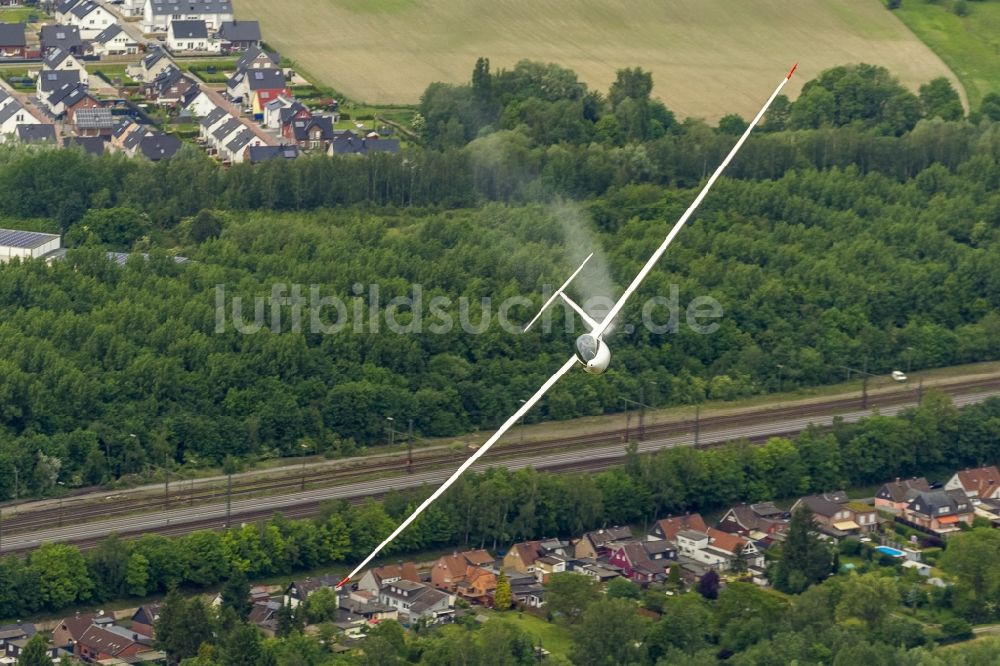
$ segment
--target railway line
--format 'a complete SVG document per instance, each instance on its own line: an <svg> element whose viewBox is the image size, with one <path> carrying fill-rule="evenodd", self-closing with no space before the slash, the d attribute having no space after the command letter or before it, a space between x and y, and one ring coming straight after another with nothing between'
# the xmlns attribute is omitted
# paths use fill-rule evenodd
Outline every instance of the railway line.
<svg viewBox="0 0 1000 666"><path fill-rule="evenodd" d="M305 472L298 478L255 480L233 486L228 513L224 491L199 489L165 498L142 498L73 508L71 518L67 507L56 507L3 519L2 551L28 550L46 541L71 541L86 548L113 531L123 535L150 532L180 534L199 529L225 527L228 515L232 523L251 521L279 512L292 518L313 515L325 500L360 501L396 490L440 483L467 452L435 448L415 457L411 467L403 456L360 463L358 458L348 466ZM829 426L837 416L850 423L870 414L874 408L890 416L916 403L914 391L873 396L862 410L858 398L841 398L805 405L793 405L749 413L722 415L701 420L698 446L704 447L742 438L760 442L770 437L795 434L810 425ZM495 451L474 468L481 470L501 462L511 470L529 466L553 471L598 470L612 466L623 457L624 429L615 429L535 442L513 442ZM693 420L648 425L638 446L640 452L694 445ZM962 382L944 387L958 406L969 404L1000 394L1000 378Z"/></svg>

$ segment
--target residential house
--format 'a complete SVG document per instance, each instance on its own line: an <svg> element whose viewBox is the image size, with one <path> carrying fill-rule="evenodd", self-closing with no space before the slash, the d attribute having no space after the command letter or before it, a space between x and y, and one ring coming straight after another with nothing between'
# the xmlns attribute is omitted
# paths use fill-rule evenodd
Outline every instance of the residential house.
<svg viewBox="0 0 1000 666"><path fill-rule="evenodd" d="M1000 499L1000 472L996 466L990 466L973 469L961 470L951 477L944 487L945 490L961 489L971 499L983 500L988 499Z"/></svg>
<svg viewBox="0 0 1000 666"><path fill-rule="evenodd" d="M54 48L60 48L74 55L84 55L85 49L78 27L59 24L43 25L40 31L40 46L43 54Z"/></svg>
<svg viewBox="0 0 1000 666"><path fill-rule="evenodd" d="M621 545L612 553L608 559L609 564L620 568L625 576L638 583L645 584L665 579L667 561L662 560L652 561L641 543L637 541L631 541Z"/></svg>
<svg viewBox="0 0 1000 666"><path fill-rule="evenodd" d="M718 571L724 571L730 568L732 561L732 554L725 550L712 547L711 542L711 537L705 532L693 530L682 530L677 533L676 540L678 548L678 559L683 565L687 560Z"/></svg>
<svg viewBox="0 0 1000 666"><path fill-rule="evenodd" d="M460 583L466 580L470 569L492 566L496 559L486 551L480 549L453 553L453 554L440 557L431 568L431 582L435 587L453 592Z"/></svg>
<svg viewBox="0 0 1000 666"><path fill-rule="evenodd" d="M82 40L92 40L107 28L116 24L116 18L111 12L94 0L79 0L65 13L60 17L58 13L56 17L60 22L77 27Z"/></svg>
<svg viewBox="0 0 1000 666"><path fill-rule="evenodd" d="M321 588L331 588L335 589L340 579L331 575L325 575L317 578L308 578L301 580L293 581L286 589L284 595L283 603L294 608L305 602L309 594Z"/></svg>
<svg viewBox="0 0 1000 666"><path fill-rule="evenodd" d="M672 541L676 541L676 537L679 532L683 530L692 530L701 532L705 532L708 528L702 517L697 513L674 517L670 517L657 521L650 533L647 536L647 540L660 540L664 539Z"/></svg>
<svg viewBox="0 0 1000 666"><path fill-rule="evenodd" d="M71 109L67 116L67 122L71 124L77 135L73 140L76 144L81 146L86 150L94 154L100 154L104 152L105 145L113 133L116 122L109 109L102 106L87 108Z"/></svg>
<svg viewBox="0 0 1000 666"><path fill-rule="evenodd" d="M506 573L511 589L512 599L518 605L531 608L540 608L544 603L545 587L538 582L535 576L514 571L507 570Z"/></svg>
<svg viewBox="0 0 1000 666"><path fill-rule="evenodd" d="M170 22L167 41L168 47L172 52L219 52L219 42L209 37L207 26L203 20L176 20Z"/></svg>
<svg viewBox="0 0 1000 666"><path fill-rule="evenodd" d="M898 478L894 481L885 484L876 492L874 501L876 509L881 509L898 513L904 510L906 506L918 492L929 492L931 489L925 477L914 477L910 479L902 479Z"/></svg>
<svg viewBox="0 0 1000 666"><path fill-rule="evenodd" d="M101 626L93 623L84 632L74 646L74 656L87 662L93 662L112 659L119 659L124 660L151 649L153 642L150 638L114 625Z"/></svg>
<svg viewBox="0 0 1000 666"><path fill-rule="evenodd" d="M138 53L138 43L119 25L115 23L98 34L92 41L92 48L96 56L112 56Z"/></svg>
<svg viewBox="0 0 1000 666"><path fill-rule="evenodd" d="M224 52L245 51L253 47L260 47L261 33L259 21L236 20L224 22L220 25L217 36L221 43L221 47Z"/></svg>
<svg viewBox="0 0 1000 666"><path fill-rule="evenodd" d="M25 638L11 639L3 646L4 656L0 657L0 664L11 664L20 663L22 654L30 639L26 637ZM46 655L55 663L61 663L63 658L72 658L72 653L48 643L46 650Z"/></svg>
<svg viewBox="0 0 1000 666"><path fill-rule="evenodd" d="M455 593L471 602L488 606L492 606L495 591L497 583L497 576L494 572L482 567L469 565L462 580L456 585Z"/></svg>
<svg viewBox="0 0 1000 666"><path fill-rule="evenodd" d="M110 108L105 108L100 101L89 95L85 86L80 85L66 98L62 102L66 124L77 125L77 130L86 127L97 130L96 135L110 135L113 130L114 124ZM91 114L83 113L90 110Z"/></svg>
<svg viewBox="0 0 1000 666"><path fill-rule="evenodd" d="M398 139L383 139L373 132L365 137L359 137L349 130L336 132L328 151L330 155L354 155L365 156L369 154L379 152L398 153L400 149L400 143Z"/></svg>
<svg viewBox="0 0 1000 666"><path fill-rule="evenodd" d="M567 560L557 555L546 555L535 560L535 576L539 583L547 583L552 574L565 572L567 567Z"/></svg>
<svg viewBox="0 0 1000 666"><path fill-rule="evenodd" d="M27 57L27 43L25 31L25 24L21 23L10 23L0 22L0 58L22 59Z"/></svg>
<svg viewBox="0 0 1000 666"><path fill-rule="evenodd" d="M199 137L202 142L210 146L214 146L212 133L223 123L228 121L232 117L227 110L218 106L199 121Z"/></svg>
<svg viewBox="0 0 1000 666"><path fill-rule="evenodd" d="M60 47L55 47L48 50L43 58L42 71L78 71L80 83L89 84L89 77L86 69L82 62L74 55Z"/></svg>
<svg viewBox="0 0 1000 666"><path fill-rule="evenodd" d="M15 137L22 143L56 143L56 134L54 125L37 123L31 123L29 124L19 124L16 128Z"/></svg>
<svg viewBox="0 0 1000 666"><path fill-rule="evenodd" d="M78 614L65 618L54 627L52 633L52 640L53 644L59 647L64 647L72 651L74 645L78 642L85 632L95 621L104 618L95 613L85 614L76 613Z"/></svg>
<svg viewBox="0 0 1000 666"><path fill-rule="evenodd" d="M227 115L225 121L216 126L212 131L209 140L214 149L216 154L223 160L227 159L225 152L225 146L230 141L239 133L245 129L245 125L237 118L231 115Z"/></svg>
<svg viewBox="0 0 1000 666"><path fill-rule="evenodd" d="M262 145L260 146L251 146L248 150L247 158L252 164L256 164L277 159L296 159L300 154L298 147L293 145L286 145L272 146Z"/></svg>
<svg viewBox="0 0 1000 666"><path fill-rule="evenodd" d="M123 137L121 144L122 151L129 157L134 157L139 154L141 141L146 137L155 134L146 127L137 125L135 129Z"/></svg>
<svg viewBox="0 0 1000 666"><path fill-rule="evenodd" d="M320 116L312 115L305 119L296 119L291 121L283 130L282 134L283 138L292 141L303 150L317 150L326 151L334 137L334 133L332 119L326 116Z"/></svg>
<svg viewBox="0 0 1000 666"><path fill-rule="evenodd" d="M198 87L192 87L183 95L181 103L184 109L192 116L196 118L203 118L207 116L218 107L218 106L205 91Z"/></svg>
<svg viewBox="0 0 1000 666"><path fill-rule="evenodd" d="M975 516L972 502L962 488L947 490L935 490L917 493L909 502L903 512L903 518L913 524L941 535L958 531L960 523L971 524Z"/></svg>
<svg viewBox="0 0 1000 666"><path fill-rule="evenodd" d="M152 82L161 74L169 68L173 67L173 63L160 48L152 48L142 59L138 64L130 65L126 68L126 72L129 77L140 82Z"/></svg>
<svg viewBox="0 0 1000 666"><path fill-rule="evenodd" d="M540 548L541 541L527 541L512 545L503 558L502 565L504 569L512 569L523 574L534 574L535 569L534 566L536 560L543 555Z"/></svg>
<svg viewBox="0 0 1000 666"><path fill-rule="evenodd" d="M382 588L379 594L379 602L386 605L397 609L403 622L413 622L419 620L438 622L452 615L454 600L451 595L424 584L401 579Z"/></svg>
<svg viewBox="0 0 1000 666"><path fill-rule="evenodd" d="M247 621L263 630L266 635L273 637L277 631L278 625L278 615L282 606L280 602L269 599L252 605L250 613Z"/></svg>
<svg viewBox="0 0 1000 666"><path fill-rule="evenodd" d="M311 117L311 111L304 105L292 97L280 96L264 105L263 125L270 129L280 130L284 126L296 119L305 119Z"/></svg>
<svg viewBox="0 0 1000 666"><path fill-rule="evenodd" d="M266 68L278 68L280 60L277 54L264 52L259 46L255 46L248 49L239 59L236 64L236 70L242 72L253 69Z"/></svg>
<svg viewBox="0 0 1000 666"><path fill-rule="evenodd" d="M110 139L110 147L112 151L125 149L124 145L126 140L134 131L144 135L148 131L145 127L128 118L122 118L117 123L112 132Z"/></svg>
<svg viewBox="0 0 1000 666"><path fill-rule="evenodd" d="M174 107L180 105L182 99L189 89L198 87L195 80L182 72L176 67L170 66L163 71L151 82L144 85L146 97L156 101L158 105Z"/></svg>
<svg viewBox="0 0 1000 666"><path fill-rule="evenodd" d="M125 16L139 16L143 15L145 0L122 0L119 9Z"/></svg>
<svg viewBox="0 0 1000 666"><path fill-rule="evenodd" d="M160 133L151 133L141 138L139 142L138 152L148 159L155 162L173 157L181 148L182 144L181 140L174 134Z"/></svg>
<svg viewBox="0 0 1000 666"><path fill-rule="evenodd" d="M146 0L143 11L142 27L145 32L167 32L170 20L201 20L205 22L208 29L215 30L225 22L234 20L232 3L228 0Z"/></svg>
<svg viewBox="0 0 1000 666"><path fill-rule="evenodd" d="M749 505L741 504L730 508L719 521L717 526L719 530L744 536L756 540L767 540L777 533L787 529L788 522L783 518L784 512L770 502Z"/></svg>
<svg viewBox="0 0 1000 666"><path fill-rule="evenodd" d="M826 493L804 497L796 501L792 508L793 513L800 505L808 506L820 531L829 536L839 539L854 534L864 534L873 531L877 524L877 514L874 507L860 503L850 503L844 491L837 491L830 493Z"/></svg>
<svg viewBox="0 0 1000 666"><path fill-rule="evenodd" d="M357 614L345 607L340 607L337 611L333 624L347 639L362 639L365 635L365 631L371 621L361 615Z"/></svg>
<svg viewBox="0 0 1000 666"><path fill-rule="evenodd" d="M710 539L709 545L716 550L724 551L730 558L731 565L740 558L747 567L760 569L764 568L764 557L753 541L736 534L725 532L714 528L710 528L706 531Z"/></svg>
<svg viewBox="0 0 1000 666"><path fill-rule="evenodd" d="M627 526L617 526L609 528L604 528L584 534L574 545L574 557L579 558L593 558L606 557L614 550L616 542L622 542L632 540L631 528Z"/></svg>
<svg viewBox="0 0 1000 666"><path fill-rule="evenodd" d="M33 115L18 101L10 97L8 102L0 107L0 141L5 141L8 136L16 134L19 126L23 125L38 124L39 120Z"/></svg>
<svg viewBox="0 0 1000 666"><path fill-rule="evenodd" d="M78 83L71 84L67 83L62 86L53 92L47 97L40 100L54 116L63 116L72 105L82 103L86 106L90 106L100 104L88 95L86 87Z"/></svg>
<svg viewBox="0 0 1000 666"><path fill-rule="evenodd" d="M255 119L263 121L265 105L281 96L291 97L292 93L288 87L283 73L278 69L252 69L244 71L238 71L227 83L227 91L231 99L239 101L242 105L250 110Z"/></svg>
<svg viewBox="0 0 1000 666"><path fill-rule="evenodd" d="M401 562L401 563L370 569L364 572L357 584L357 589L371 592L377 595L382 586L403 579L415 582L420 582L419 574L414 563L410 562Z"/></svg>
<svg viewBox="0 0 1000 666"><path fill-rule="evenodd" d="M36 95L41 102L45 104L48 97L53 93L67 86L74 86L81 83L80 72L75 70L67 70L59 71L45 70L40 72L36 82Z"/></svg>
<svg viewBox="0 0 1000 666"><path fill-rule="evenodd" d="M29 639L37 633L35 625L28 623L22 624L10 624L0 626L0 652L7 653L7 644L16 641Z"/></svg>
<svg viewBox="0 0 1000 666"><path fill-rule="evenodd" d="M138 633L153 638L156 636L155 625L159 618L161 608L161 604L157 603L140 605L133 614L131 618L131 628Z"/></svg>
<svg viewBox="0 0 1000 666"><path fill-rule="evenodd" d="M219 153L225 161L235 164L241 163L248 159L248 151L250 147L264 145L264 140L260 137L250 128L244 125L242 130L226 142L223 149Z"/></svg>
<svg viewBox="0 0 1000 666"><path fill-rule="evenodd" d="M623 575L620 568L602 564L593 559L594 558L578 558L567 562L567 571L581 575L586 575L596 579L601 583L605 583L614 578Z"/></svg>

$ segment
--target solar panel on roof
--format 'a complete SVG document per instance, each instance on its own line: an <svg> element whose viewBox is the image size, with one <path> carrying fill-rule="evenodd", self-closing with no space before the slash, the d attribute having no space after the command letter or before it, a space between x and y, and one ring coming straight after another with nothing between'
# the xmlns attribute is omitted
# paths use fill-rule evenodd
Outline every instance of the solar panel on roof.
<svg viewBox="0 0 1000 666"><path fill-rule="evenodd" d="M33 249L59 238L59 236L37 232L4 229L0 229L0 246L15 247L25 249Z"/></svg>

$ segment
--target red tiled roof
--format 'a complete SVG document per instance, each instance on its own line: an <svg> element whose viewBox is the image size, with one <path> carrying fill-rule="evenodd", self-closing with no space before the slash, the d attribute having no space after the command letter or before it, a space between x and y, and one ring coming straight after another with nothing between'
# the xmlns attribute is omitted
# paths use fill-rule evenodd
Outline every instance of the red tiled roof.
<svg viewBox="0 0 1000 666"><path fill-rule="evenodd" d="M707 526L703 519L699 513L696 513L683 516L672 517L660 520L657 524L663 533L665 538L671 540L675 540L678 532L685 530L693 530L703 532L707 532Z"/></svg>
<svg viewBox="0 0 1000 666"><path fill-rule="evenodd" d="M970 495L975 495L981 498L990 498L1000 485L1000 471L995 465L981 468L958 471L959 480L966 493Z"/></svg>

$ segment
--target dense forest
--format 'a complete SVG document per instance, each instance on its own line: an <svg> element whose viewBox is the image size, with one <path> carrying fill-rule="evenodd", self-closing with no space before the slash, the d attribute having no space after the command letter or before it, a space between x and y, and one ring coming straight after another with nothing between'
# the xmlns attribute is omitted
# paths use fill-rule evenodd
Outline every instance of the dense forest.
<svg viewBox="0 0 1000 666"><path fill-rule="evenodd" d="M588 90L566 69L529 62L495 74L481 61L469 86L430 86L421 107L425 147L363 160L321 157L221 170L195 151L155 164L72 151L4 147L0 154L0 212L4 226L62 230L73 249L64 262L0 265L0 366L0 499L49 492L58 484L78 486L141 473L152 464L214 465L228 454L250 459L306 453L344 454L385 438L385 419L412 420L419 435L441 436L494 427L564 359L573 336L561 330L518 335L483 319L480 302L528 297L508 312L513 323L524 323L541 301L544 286L560 283L585 251L598 250L598 269L577 296L615 296L691 199L701 178L722 158L743 120L729 117L714 128L693 120L679 121L649 95L649 74L625 69L605 96ZM878 67L835 68L808 84L795 104L782 100L624 315L636 328L615 334L612 370L598 382L575 372L556 388L532 417L558 419L612 411L641 392L651 405L691 404L843 379L846 365L878 373L992 359L1000 357L1000 164L1000 124L984 114L964 120L948 82L934 81L912 95ZM279 326L244 336L231 325L215 330L220 284L228 317L237 296L250 314L255 298L268 299L275 283L370 306L375 284L382 304L414 294L447 298L446 316L462 321L462 298L473 304L464 317L485 332L404 333L368 326L326 334L292 328L286 307ZM683 325L659 335L640 325L644 299L675 294L681 314L696 297L713 297L723 308L717 332L704 336ZM104 249L149 251L121 268L103 259ZM580 132L538 133L579 112ZM653 319L668 324L670 311L660 308Z"/></svg>

